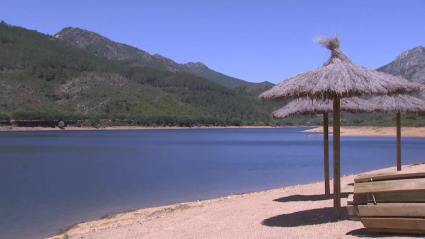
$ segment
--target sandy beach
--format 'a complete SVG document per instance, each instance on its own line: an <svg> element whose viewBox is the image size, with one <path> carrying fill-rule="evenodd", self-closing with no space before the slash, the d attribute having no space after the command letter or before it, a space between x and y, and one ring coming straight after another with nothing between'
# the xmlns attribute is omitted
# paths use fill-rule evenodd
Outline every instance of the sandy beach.
<svg viewBox="0 0 425 239"><path fill-rule="evenodd" d="M190 129L250 129L261 128L265 129L280 128L299 128L299 126L295 127L283 127L261 126L232 126L220 127L214 126L208 127L204 126L196 127L154 127L132 126L118 126L97 128L91 127L66 127L65 129L46 127L20 127L4 126L0 128L0 132L5 131L87 131L94 130L92 131L101 130L167 130ZM385 137L396 137L396 127L387 127L365 126L345 126L341 128L341 136L362 136ZM402 137L425 137L425 127L402 127ZM307 133L322 133L324 128L320 126L315 128L303 131ZM332 127L329 127L329 132L332 133Z"/></svg>
<svg viewBox="0 0 425 239"><path fill-rule="evenodd" d="M116 215L109 216L101 220L77 224L52 239L73 238L93 239L98 238L120 238L124 239L137 238L359 238L363 237L394 238L393 234L368 233L361 222L350 221L345 207L348 194L353 191L352 181L356 175L341 177L342 207L342 220L335 222L333 218L333 201L324 197L324 182L320 182L240 195L231 195L221 198L209 200L177 204L169 206L136 210ZM425 164L417 164L402 167L404 172L417 170L425 171ZM395 167L378 170L372 172L396 171ZM407 235L397 235L398 238L412 238Z"/></svg>
<svg viewBox="0 0 425 239"><path fill-rule="evenodd" d="M364 126L345 126L340 128L340 132L341 136L362 136L383 137L396 137L396 127L386 127ZM401 137L425 137L425 127L401 127ZM308 132L323 133L323 127L318 127L313 129L302 131L304 132ZM330 134L332 134L333 127L329 127Z"/></svg>

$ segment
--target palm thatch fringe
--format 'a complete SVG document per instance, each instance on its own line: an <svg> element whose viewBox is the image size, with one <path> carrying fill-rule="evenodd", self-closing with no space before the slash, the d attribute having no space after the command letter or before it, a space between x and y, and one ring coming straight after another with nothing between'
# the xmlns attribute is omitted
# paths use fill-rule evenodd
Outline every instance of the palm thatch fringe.
<svg viewBox="0 0 425 239"><path fill-rule="evenodd" d="M425 101L416 97L408 95L393 95L389 96L378 96L370 99L368 102L379 106L378 111L385 112L394 112L398 113L405 112L425 112Z"/></svg>
<svg viewBox="0 0 425 239"><path fill-rule="evenodd" d="M287 79L260 95L260 100L285 100L291 98L298 98L307 97L311 98L332 99L335 95L341 98L357 96L368 94L382 95L395 94L410 94L419 91L420 84L410 82L401 77L388 74L356 65L345 55L339 47L340 40L337 35L333 37L323 37L316 39L317 42L331 51L331 58L320 68L309 71Z"/></svg>
<svg viewBox="0 0 425 239"><path fill-rule="evenodd" d="M296 115L306 115L328 113L333 112L333 101L331 100L312 99L306 98L302 98L300 99L296 99L280 109L273 112L272 115L275 118L283 118L290 117ZM356 97L346 98L341 99L341 110L346 111L352 113L359 113L364 112L369 113L378 111L379 107L372 102Z"/></svg>

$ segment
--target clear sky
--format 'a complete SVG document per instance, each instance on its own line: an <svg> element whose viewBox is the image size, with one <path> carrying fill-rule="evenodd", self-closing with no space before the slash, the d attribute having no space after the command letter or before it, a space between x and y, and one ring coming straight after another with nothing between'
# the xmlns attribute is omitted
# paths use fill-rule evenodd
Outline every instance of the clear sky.
<svg viewBox="0 0 425 239"><path fill-rule="evenodd" d="M158 53L179 63L202 62L212 69L230 76L253 82L269 81L273 83L278 83L297 74L319 67L328 59L330 52L313 42L313 37L338 33L341 38L341 48L355 63L370 68L377 68L392 61L402 52L425 44L425 0L261 0L256 1L244 0L215 0L211 1L195 0L141 0L137 1L87 0L62 1L58 0L0 0L0 19L10 24L53 35L65 27L76 27L99 33L114 41L134 46L153 54Z"/></svg>

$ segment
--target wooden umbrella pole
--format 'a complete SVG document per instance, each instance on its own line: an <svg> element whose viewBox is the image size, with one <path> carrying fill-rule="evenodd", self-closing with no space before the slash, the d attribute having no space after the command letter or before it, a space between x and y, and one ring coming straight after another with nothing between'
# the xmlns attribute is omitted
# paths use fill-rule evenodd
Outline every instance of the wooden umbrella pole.
<svg viewBox="0 0 425 239"><path fill-rule="evenodd" d="M328 113L326 112L327 113L323 113L323 121L324 145L324 163L325 183L325 194L326 198L330 199L330 192L329 173L329 142L328 117Z"/></svg>
<svg viewBox="0 0 425 239"><path fill-rule="evenodd" d="M333 118L333 144L334 156L333 154L334 160L334 197L334 216L335 220L339 220L341 215L341 205L340 190L341 192L340 183L340 96L334 96L334 100L333 111L334 115Z"/></svg>
<svg viewBox="0 0 425 239"><path fill-rule="evenodd" d="M399 112L397 112L397 118L396 116L397 122L396 122L397 124L397 171L401 171L401 113Z"/></svg>

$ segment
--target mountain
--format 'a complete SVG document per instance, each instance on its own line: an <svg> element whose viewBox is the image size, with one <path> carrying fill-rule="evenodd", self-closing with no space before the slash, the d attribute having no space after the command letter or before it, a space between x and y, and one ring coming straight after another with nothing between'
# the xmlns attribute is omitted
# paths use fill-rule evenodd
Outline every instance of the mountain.
<svg viewBox="0 0 425 239"><path fill-rule="evenodd" d="M240 89L231 89L202 77L183 71L169 70L134 64L122 64L123 60L130 62L129 54L124 54L122 49L134 49L121 44L107 44L101 58L92 53L101 54L98 50L89 51L78 47L72 47L55 37L0 22L0 121L9 117L16 120L34 120L61 119L84 124L88 118L92 122L99 122L100 118L111 124L164 125L255 125L271 124L270 113L280 105L260 102L255 96ZM157 57L145 54L146 58L137 58L137 60L145 59L158 59L171 62L165 58ZM74 44L87 45L82 38ZM143 55L143 51L137 51L133 54ZM98 37L100 42L105 38Z"/></svg>
<svg viewBox="0 0 425 239"><path fill-rule="evenodd" d="M126 45L110 42L103 45L105 49L93 48L83 48L69 45L57 36L51 36L0 22L0 124L9 124L11 119L24 125L48 122L50 127L55 120L63 120L67 124L87 126L108 125L140 125L153 126L157 125L182 126L206 125L319 125L323 122L320 116L300 116L282 120L272 120L270 116L271 112L283 106L286 102L262 102L258 100L257 95L271 87L271 83L248 84L241 87L229 88L210 80L179 69L178 64L167 58L149 54ZM380 68L380 70L392 70L393 74L410 72L411 80L420 79L423 71L423 47L419 47L403 54L390 64ZM341 121L345 125L394 125L394 114L366 114L347 116ZM403 115L403 124L407 126L423 126L423 116ZM189 63L184 65L200 72L207 68L201 63ZM82 38L73 43L79 45L88 45ZM135 58L129 57L130 53L143 57ZM107 41L98 35L98 41ZM127 48L131 52L124 55Z"/></svg>
<svg viewBox="0 0 425 239"><path fill-rule="evenodd" d="M408 80L411 81L425 84L425 47L419 46L407 51L402 53L392 62L384 66L377 69L377 70L385 72L393 75L402 76Z"/></svg>
<svg viewBox="0 0 425 239"><path fill-rule="evenodd" d="M134 66L143 66L175 72L185 72L193 74L197 76L203 77L229 88L244 88L248 86L252 88L266 84L272 87L274 85L268 82L260 83L252 83L228 76L210 69L207 66L200 62L191 62L184 64L177 63L170 59L158 54L151 55L147 52L128 45L115 42L99 34L78 28L67 27L62 30L53 37L58 40L68 45L76 48L83 49L97 56L123 64Z"/></svg>

